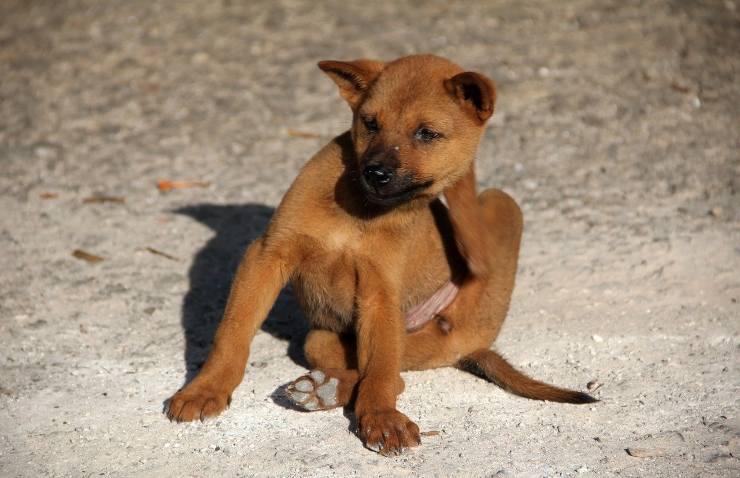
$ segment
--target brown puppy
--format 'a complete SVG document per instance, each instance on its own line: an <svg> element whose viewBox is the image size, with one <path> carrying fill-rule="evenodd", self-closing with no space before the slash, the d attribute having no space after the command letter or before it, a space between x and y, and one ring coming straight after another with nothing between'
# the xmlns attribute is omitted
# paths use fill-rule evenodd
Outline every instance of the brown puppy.
<svg viewBox="0 0 740 478"><path fill-rule="evenodd" d="M307 410L326 409L353 403L361 437L368 447L390 455L420 443L419 428L396 408L396 397L404 389L400 371L455 365L491 381L516 394L537 399L576 403L593 402L591 396L550 386L522 375L489 348L505 319L514 282L522 225L521 213L514 200L499 190L487 190L477 196L473 161L484 125L493 112L496 92L491 81L439 57L418 54L387 63L365 60L349 62L323 61L318 66L333 79L354 113L351 130L335 138L305 165L280 204L266 233L249 247L237 273L210 356L197 377L170 399L167 413L171 419L186 421L217 415L228 406L232 392L242 380L252 340L284 284L289 280L312 326L305 345L305 355L314 371L290 384L287 395ZM437 198L444 194L449 210Z"/></svg>

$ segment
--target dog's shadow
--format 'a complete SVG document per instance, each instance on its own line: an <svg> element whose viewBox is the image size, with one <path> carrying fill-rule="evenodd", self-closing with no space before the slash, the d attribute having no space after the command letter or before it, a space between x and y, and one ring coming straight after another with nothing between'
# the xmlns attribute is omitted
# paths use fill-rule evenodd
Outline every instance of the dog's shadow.
<svg viewBox="0 0 740 478"><path fill-rule="evenodd" d="M248 245L265 231L274 211L272 207L258 204L232 205L199 204L176 209L175 213L188 216L207 226L215 232L215 236L197 252L189 272L189 289L183 301L181 322L185 336L186 345L184 355L186 370L185 384L189 383L197 374L207 357L217 328L221 319L235 271ZM307 366L302 350L308 326L290 289L286 287L281 293L261 329L277 338L289 341L288 355L297 364Z"/></svg>

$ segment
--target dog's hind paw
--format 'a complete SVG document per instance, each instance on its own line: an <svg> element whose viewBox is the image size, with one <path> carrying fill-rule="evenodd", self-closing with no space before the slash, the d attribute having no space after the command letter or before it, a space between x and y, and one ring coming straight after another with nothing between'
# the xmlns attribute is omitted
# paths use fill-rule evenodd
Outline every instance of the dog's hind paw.
<svg viewBox="0 0 740 478"><path fill-rule="evenodd" d="M286 391L287 396L295 405L308 411L326 410L342 406L346 404L346 400L342 400L340 392L340 379L332 376L319 369L310 372L310 373L300 377L288 385Z"/></svg>

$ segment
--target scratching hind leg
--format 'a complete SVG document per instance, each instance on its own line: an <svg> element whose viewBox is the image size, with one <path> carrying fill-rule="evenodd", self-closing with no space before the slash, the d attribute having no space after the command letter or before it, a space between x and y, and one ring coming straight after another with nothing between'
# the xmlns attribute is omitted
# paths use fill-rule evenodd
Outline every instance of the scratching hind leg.
<svg viewBox="0 0 740 478"><path fill-rule="evenodd" d="M421 329L406 335L402 370L419 370L454 365L463 357L479 349L487 349L495 339L507 314L516 271L522 230L522 214L516 202L504 192L496 189L487 189L478 196L480 216L487 241L478 241L485 246L491 273L481 277L469 277L465 280L453 302L439 313L439 317L427 323Z"/></svg>
<svg viewBox="0 0 740 478"><path fill-rule="evenodd" d="M487 348L495 340L506 317L514 286L523 226L523 220L521 211L515 200L499 189L487 189L478 196L482 219L489 238L488 243L490 263L492 273L481 286L482 290L479 302L471 314L476 317L479 330L478 335L485 338L483 346Z"/></svg>

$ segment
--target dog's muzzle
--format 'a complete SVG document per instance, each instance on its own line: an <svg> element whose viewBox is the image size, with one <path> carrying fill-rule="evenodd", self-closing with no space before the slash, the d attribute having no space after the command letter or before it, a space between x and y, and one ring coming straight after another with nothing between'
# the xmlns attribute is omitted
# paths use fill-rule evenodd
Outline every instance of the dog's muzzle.
<svg viewBox="0 0 740 478"><path fill-rule="evenodd" d="M387 168L375 168L369 169L367 166L363 171L360 180L366 199L372 203L384 206L394 206L409 201L431 185L433 181L417 182L410 173L403 174L399 174L397 170L390 170Z"/></svg>

